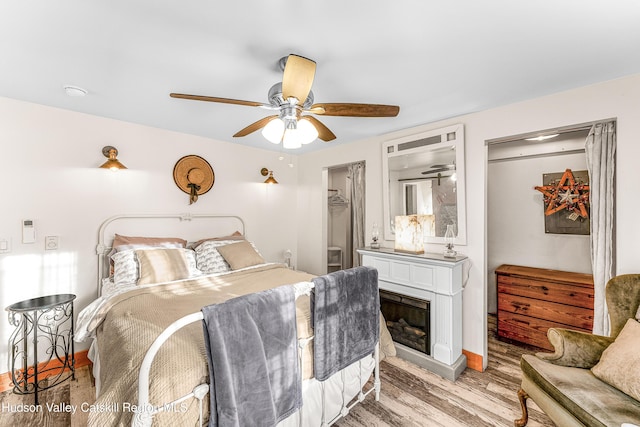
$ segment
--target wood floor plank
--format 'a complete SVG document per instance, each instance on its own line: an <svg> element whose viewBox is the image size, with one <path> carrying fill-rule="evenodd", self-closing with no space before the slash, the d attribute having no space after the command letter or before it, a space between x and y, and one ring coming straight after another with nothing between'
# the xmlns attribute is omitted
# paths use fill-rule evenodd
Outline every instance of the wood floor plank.
<svg viewBox="0 0 640 427"><path fill-rule="evenodd" d="M381 395L381 403L372 400L365 402L367 409L369 405L386 404L382 398L386 395L390 395L397 405L402 405L401 413L407 414L410 413L415 413L413 419L417 419L418 425L424 425L426 419L433 425L441 425L445 426L458 424L458 421L440 408L432 403L421 399L410 393L404 392L403 384L399 384L395 381L384 381L384 394Z"/></svg>
<svg viewBox="0 0 640 427"><path fill-rule="evenodd" d="M88 369L78 369L76 372L76 380L70 382L70 404L79 409L71 417L71 427L82 427L87 426L89 412L87 406L95 401L95 389L92 385L92 379Z"/></svg>
<svg viewBox="0 0 640 427"><path fill-rule="evenodd" d="M70 426L71 413L60 411L59 403L69 403L69 394L70 392L68 383L64 383L50 389L38 393L39 404L36 407L33 394L23 395L13 394L10 389L0 394L0 404L2 408L0 412L0 426L41 427L49 427ZM52 410L50 410L48 404Z"/></svg>
<svg viewBox="0 0 640 427"><path fill-rule="evenodd" d="M404 383L411 384L411 378L419 379L420 386L414 387L409 386L409 391L421 399L430 402L436 407L451 415L457 420L459 425L494 426L497 418L502 415L495 406L490 416L485 409L491 407L495 404L481 387L476 388L462 381L452 382L405 361L401 359L390 359L388 363L401 367L394 375L400 378ZM427 393L416 393L419 387L427 388ZM398 372L406 371L404 376Z"/></svg>

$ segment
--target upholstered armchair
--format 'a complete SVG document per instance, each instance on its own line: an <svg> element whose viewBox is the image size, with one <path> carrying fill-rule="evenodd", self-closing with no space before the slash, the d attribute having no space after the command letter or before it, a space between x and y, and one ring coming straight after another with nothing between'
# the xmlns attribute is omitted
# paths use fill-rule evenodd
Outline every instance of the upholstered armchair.
<svg viewBox="0 0 640 427"><path fill-rule="evenodd" d="M522 384L518 394L522 410L522 418L514 421L515 427L524 427L528 421L527 399L531 398L558 426L621 426L623 422L640 425L640 325L640 274L627 274L612 278L607 284L605 292L611 327L610 337L558 328L550 328L547 333L548 339L555 349L554 353L539 353L534 356L525 354L521 359Z"/></svg>

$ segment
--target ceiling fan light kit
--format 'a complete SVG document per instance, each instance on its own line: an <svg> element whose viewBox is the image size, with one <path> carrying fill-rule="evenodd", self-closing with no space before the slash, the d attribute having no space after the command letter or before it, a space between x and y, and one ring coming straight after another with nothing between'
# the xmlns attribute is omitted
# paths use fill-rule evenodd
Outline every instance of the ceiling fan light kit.
<svg viewBox="0 0 640 427"><path fill-rule="evenodd" d="M295 149L299 148L304 144L309 144L318 138L318 131L308 120L302 119L298 121L290 119L284 119L276 118L268 123L261 132L264 137L270 142L276 144L282 143L284 149Z"/></svg>
<svg viewBox="0 0 640 427"><path fill-rule="evenodd" d="M278 144L282 143L284 149L296 149L319 138L326 142L332 141L336 138L335 134L316 118L307 114L334 116L361 117L395 117L399 112L399 107L391 105L343 103L314 104L314 96L311 89L315 75L316 65L314 61L298 55L292 54L287 57L280 59L279 63L283 71L283 79L281 83L277 83L271 87L268 94L269 104L233 99L175 93L171 93L170 97L257 107L278 111L277 115L268 116L253 123L233 135L235 137L244 137L262 128L262 136L271 143Z"/></svg>

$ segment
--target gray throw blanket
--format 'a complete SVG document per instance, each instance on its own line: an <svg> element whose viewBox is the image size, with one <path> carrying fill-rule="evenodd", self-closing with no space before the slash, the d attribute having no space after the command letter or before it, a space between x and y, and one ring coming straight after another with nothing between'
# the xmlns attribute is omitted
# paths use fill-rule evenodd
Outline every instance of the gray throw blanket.
<svg viewBox="0 0 640 427"><path fill-rule="evenodd" d="M293 286L282 286L277 288L243 296L202 308L205 340L207 349L210 378L210 399L211 405L209 426L259 426L272 427L302 406L301 381L297 353L297 338L295 296Z"/></svg>
<svg viewBox="0 0 640 427"><path fill-rule="evenodd" d="M311 309L314 332L314 377L320 381L324 381L331 375L374 351L375 346L379 339L379 330L380 308L378 288L378 274L376 269L364 266L332 273L312 279L315 286Z"/></svg>

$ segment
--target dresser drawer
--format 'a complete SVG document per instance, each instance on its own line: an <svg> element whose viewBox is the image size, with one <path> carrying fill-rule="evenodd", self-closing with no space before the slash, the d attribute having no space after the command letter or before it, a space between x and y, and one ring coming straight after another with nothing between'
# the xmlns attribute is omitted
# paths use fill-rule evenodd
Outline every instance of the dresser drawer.
<svg viewBox="0 0 640 427"><path fill-rule="evenodd" d="M497 280L497 292L527 297L579 307L593 310L594 303L593 286L583 285L585 286L555 282L544 281L533 278L527 278L515 276L510 276L498 275Z"/></svg>
<svg viewBox="0 0 640 427"><path fill-rule="evenodd" d="M547 338L547 330L551 327L557 327L555 323L509 312L499 311L498 316L500 320L498 324L498 334L500 337L526 343L545 349L553 351L553 348Z"/></svg>
<svg viewBox="0 0 640 427"><path fill-rule="evenodd" d="M588 332L592 330L593 320L594 292L592 275L586 274L511 265L502 265L496 269L498 304L497 332L499 337L522 342L546 349L553 350L546 336L547 330L552 327L570 329Z"/></svg>
<svg viewBox="0 0 640 427"><path fill-rule="evenodd" d="M585 330L591 330L593 323L593 311L579 307L534 299L520 296L501 293L498 297L498 310L550 321L560 326L577 328Z"/></svg>

